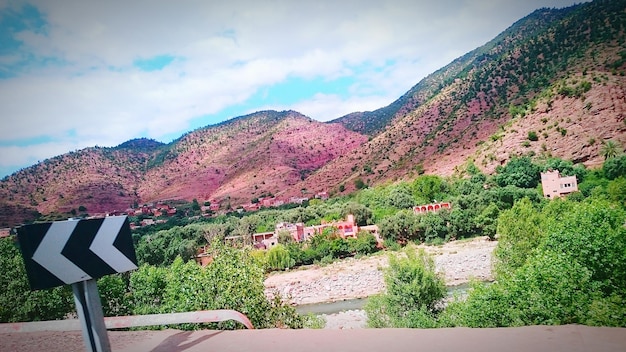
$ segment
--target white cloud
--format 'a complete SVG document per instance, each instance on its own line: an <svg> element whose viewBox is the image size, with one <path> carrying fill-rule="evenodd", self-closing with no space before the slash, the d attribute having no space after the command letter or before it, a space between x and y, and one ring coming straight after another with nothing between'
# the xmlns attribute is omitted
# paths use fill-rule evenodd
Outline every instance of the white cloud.
<svg viewBox="0 0 626 352"><path fill-rule="evenodd" d="M279 110L293 110L320 121L328 121L348 114L353 112L364 111L370 111L389 104L394 101L398 97L370 96L352 96L345 99L335 94L326 94L318 93L309 99L303 100L290 105L272 106L265 106L247 112L250 113L260 110L266 110L270 109Z"/></svg>

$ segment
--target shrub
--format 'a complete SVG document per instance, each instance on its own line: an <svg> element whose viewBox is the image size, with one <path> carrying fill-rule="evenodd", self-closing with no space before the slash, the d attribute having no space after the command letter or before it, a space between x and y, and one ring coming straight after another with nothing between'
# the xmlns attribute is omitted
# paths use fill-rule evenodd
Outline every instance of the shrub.
<svg viewBox="0 0 626 352"><path fill-rule="evenodd" d="M271 270L283 270L295 266L295 260L291 258L290 253L282 244L278 244L267 251L265 260L267 264L267 268Z"/></svg>
<svg viewBox="0 0 626 352"><path fill-rule="evenodd" d="M528 134L528 140L533 141L537 141L538 139L537 133L534 131L529 131Z"/></svg>
<svg viewBox="0 0 626 352"><path fill-rule="evenodd" d="M434 327L436 323L437 304L446 296L446 289L444 281L435 271L434 261L421 249L417 252L413 249L404 250L405 257L389 256L389 266L385 271L386 292L369 300L365 307L368 317L368 326L373 327L400 327L415 328Z"/></svg>
<svg viewBox="0 0 626 352"><path fill-rule="evenodd" d="M22 256L14 242L14 237L0 238L0 282L0 318L0 322L35 321L61 319L66 315L74 310L74 305L71 288L67 285L45 290L31 291L26 274Z"/></svg>

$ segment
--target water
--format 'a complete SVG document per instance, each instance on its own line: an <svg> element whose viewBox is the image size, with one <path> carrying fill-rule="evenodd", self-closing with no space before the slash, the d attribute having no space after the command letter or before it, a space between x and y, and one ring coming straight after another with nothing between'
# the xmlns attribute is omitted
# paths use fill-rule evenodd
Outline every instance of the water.
<svg viewBox="0 0 626 352"><path fill-rule="evenodd" d="M296 306L297 313L302 314L306 314L310 313L317 314L333 314L350 310L362 310L369 298L358 298L356 299L349 299L332 302L308 304ZM447 287L447 293L448 297L452 297L455 293L464 294L470 286L467 284L462 284L460 285Z"/></svg>

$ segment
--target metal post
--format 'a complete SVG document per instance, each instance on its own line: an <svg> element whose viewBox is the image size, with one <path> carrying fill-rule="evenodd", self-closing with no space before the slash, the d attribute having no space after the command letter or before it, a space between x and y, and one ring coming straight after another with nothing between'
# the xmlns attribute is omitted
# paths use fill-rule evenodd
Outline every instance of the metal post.
<svg viewBox="0 0 626 352"><path fill-rule="evenodd" d="M72 286L76 308L82 328L82 334L88 352L110 352L111 350L104 319L102 307L95 279L89 279L89 280L73 283Z"/></svg>

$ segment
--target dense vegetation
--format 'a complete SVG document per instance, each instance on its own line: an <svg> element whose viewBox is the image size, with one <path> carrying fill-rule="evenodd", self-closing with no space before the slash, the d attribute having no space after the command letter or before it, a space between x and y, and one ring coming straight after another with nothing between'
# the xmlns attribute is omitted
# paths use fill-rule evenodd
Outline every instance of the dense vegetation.
<svg viewBox="0 0 626 352"><path fill-rule="evenodd" d="M459 175L448 178L424 174L413 180L364 189L352 197L334 198L325 202L314 200L296 208L266 209L258 212L194 220L173 218L166 223L144 228L133 234L141 267L135 272L101 278L99 284L106 315L142 314L225 308L243 311L257 327L287 326L302 327L306 319L277 299L268 301L263 291L264 272L313 263L322 263L352 255L366 255L377 250L375 237L361 232L357 239L342 239L332 228L304 243L293 242L288 234L279 233L280 245L267 251L254 251L245 239L254 232L272 231L276 222L302 222L310 225L344 218L348 214L354 214L358 225L377 223L386 247L394 249L424 242L435 243L481 235L500 238L496 253L496 282L489 285L475 284L467 299L450 303L444 310L441 303L443 282L432 271L432 262L423 254L415 254L408 250L405 259L393 259L387 273L387 294L372 299L368 309L372 326L434 327L439 326L504 326L530 324L571 323L625 326L623 305L626 294L626 212L626 158L619 153L607 159L602 169L592 170L558 159L532 159L525 157L514 159L491 176L484 175L470 162ZM0 263L4 269L0 279L0 321L60 319L73 311L71 291L67 288L30 292L17 246L11 237L0 240ZM541 195L539 171L558 168L563 175L577 175L580 192L572 194L565 200L545 201ZM450 201L453 209L419 215L412 212L412 206L436 201ZM206 246L214 260L204 269L193 261L198 246ZM242 235L240 242L225 241L225 237ZM235 328L235 324L221 324L218 328ZM194 207L191 203L188 210L193 214Z"/></svg>
<svg viewBox="0 0 626 352"><path fill-rule="evenodd" d="M495 251L495 283L474 282L466 297L459 297L444 306L442 293L433 289L442 283L428 259L421 257L409 256L398 264L393 265L386 271L387 292L371 299L366 308L370 327L494 327L551 324L580 324L606 326L626 326L626 225L626 206L624 188L626 157L608 159L601 170L586 171L573 169L582 180L579 193L572 194L565 199L548 202L527 197L515 201L510 209L502 210L497 219L498 246ZM398 300L397 286L408 287L402 292L411 292L403 301ZM411 304L406 303L407 297L416 297ZM494 179L507 179L500 172ZM526 171L534 166L524 161ZM509 171L519 168L506 166ZM519 181L525 177L515 177Z"/></svg>

